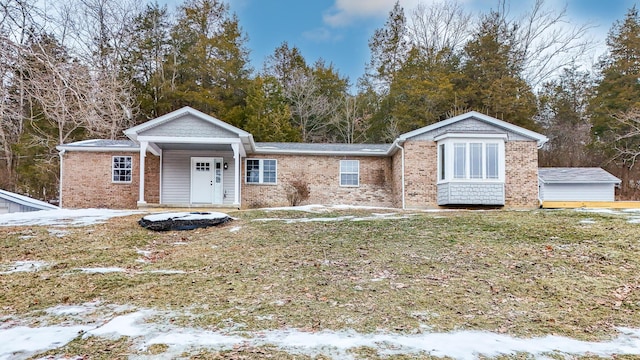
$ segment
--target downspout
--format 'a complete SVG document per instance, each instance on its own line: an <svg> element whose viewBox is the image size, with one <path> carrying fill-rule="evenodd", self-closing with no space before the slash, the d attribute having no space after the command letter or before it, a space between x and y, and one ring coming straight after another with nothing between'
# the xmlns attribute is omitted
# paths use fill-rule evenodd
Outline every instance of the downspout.
<svg viewBox="0 0 640 360"><path fill-rule="evenodd" d="M401 189L402 209L404 210L406 209L405 204L405 156L404 149L403 147L399 145L397 141L394 141L393 145L401 150L401 154Z"/></svg>
<svg viewBox="0 0 640 360"><path fill-rule="evenodd" d="M539 208L543 208L543 200L540 193L541 186L540 185L540 180L539 173L537 177L538 179L538 194ZM545 138L539 141L538 140L537 149L540 150L546 144L549 139L545 137Z"/></svg>
<svg viewBox="0 0 640 360"><path fill-rule="evenodd" d="M63 156L66 151L67 150L63 149L59 151L60 162L60 166L59 177L60 175L59 182L59 188L58 205L61 209L62 207L62 191L63 171Z"/></svg>

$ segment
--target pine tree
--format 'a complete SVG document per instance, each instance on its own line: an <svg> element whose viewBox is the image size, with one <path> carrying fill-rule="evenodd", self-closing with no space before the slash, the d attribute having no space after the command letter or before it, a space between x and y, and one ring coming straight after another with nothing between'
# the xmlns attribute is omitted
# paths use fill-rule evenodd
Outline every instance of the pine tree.
<svg viewBox="0 0 640 360"><path fill-rule="evenodd" d="M536 109L535 97L529 85L521 76L522 67L521 58L514 45L515 37L515 29L507 27L499 13L493 12L488 15L484 16L477 31L464 48L464 81L461 87L465 93L467 107L511 123L531 129L536 129L533 119Z"/></svg>
<svg viewBox="0 0 640 360"><path fill-rule="evenodd" d="M170 75L170 91L166 100L166 110L170 111L188 105L218 117L234 125L242 127L245 119L243 111L249 77L251 70L248 65L248 51L245 47L246 39L240 30L237 17L229 15L228 5L218 0L189 0L180 9L176 25L172 28L171 37L172 51L169 55L166 65Z"/></svg>
<svg viewBox="0 0 640 360"><path fill-rule="evenodd" d="M247 119L245 130L251 133L256 141L263 142L293 142L300 141L300 133L291 125L291 112L286 100L283 95L281 86L276 78L269 76L259 76L254 79L248 91L247 98L246 113Z"/></svg>
<svg viewBox="0 0 640 360"><path fill-rule="evenodd" d="M640 105L640 84L638 80L640 76L640 17L637 9L634 5L627 13L624 20L615 23L609 33L607 40L608 54L602 57L599 63L601 79L595 90L595 95L590 104L593 126L592 131L596 141L606 141L608 132L618 130L619 123L613 120L611 115L631 109Z"/></svg>

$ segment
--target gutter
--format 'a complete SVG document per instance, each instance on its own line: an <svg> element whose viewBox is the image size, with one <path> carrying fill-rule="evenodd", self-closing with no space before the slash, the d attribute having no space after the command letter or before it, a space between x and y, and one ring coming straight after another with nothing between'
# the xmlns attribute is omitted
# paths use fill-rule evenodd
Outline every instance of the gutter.
<svg viewBox="0 0 640 360"><path fill-rule="evenodd" d="M405 202L405 157L404 148L400 145L399 145L397 140L392 144L396 147L401 150L401 183L402 181L401 187L402 195L401 193L402 205L402 209L404 210L406 209Z"/></svg>

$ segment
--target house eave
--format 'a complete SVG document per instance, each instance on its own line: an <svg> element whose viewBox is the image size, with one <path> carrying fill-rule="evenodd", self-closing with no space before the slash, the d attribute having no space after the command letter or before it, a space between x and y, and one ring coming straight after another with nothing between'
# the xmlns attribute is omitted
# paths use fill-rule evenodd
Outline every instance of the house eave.
<svg viewBox="0 0 640 360"><path fill-rule="evenodd" d="M385 157L389 156L389 151L334 151L302 150L292 150L270 149L262 149L258 148L252 154L265 155L300 155L323 156L358 156L381 157Z"/></svg>
<svg viewBox="0 0 640 360"><path fill-rule="evenodd" d="M55 147L59 151L64 151L71 152L69 151L92 152L137 152L140 150L139 146L132 147L130 146L125 147L121 146L105 147L79 146L70 146L60 145Z"/></svg>
<svg viewBox="0 0 640 360"><path fill-rule="evenodd" d="M617 185L621 183L621 181L616 181L612 180L610 181L602 180L598 181L588 180L547 180L539 179L540 182L546 184L613 184Z"/></svg>

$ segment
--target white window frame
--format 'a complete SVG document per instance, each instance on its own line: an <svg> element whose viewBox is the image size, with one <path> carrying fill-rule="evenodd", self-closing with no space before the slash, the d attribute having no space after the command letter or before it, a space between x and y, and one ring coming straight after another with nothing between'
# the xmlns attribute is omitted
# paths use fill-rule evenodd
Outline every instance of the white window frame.
<svg viewBox="0 0 640 360"><path fill-rule="evenodd" d="M278 164L276 159L266 159L246 158L245 161L245 172L244 176L245 184L254 185L276 185L278 176L277 175ZM258 161L258 182L252 181L248 181L248 165L249 161ZM274 182L269 181L265 181L264 172L265 174L264 168L265 170L264 161L273 161L275 165L274 176Z"/></svg>
<svg viewBox="0 0 640 360"><path fill-rule="evenodd" d="M346 159L344 160L340 160L339 167L339 181L340 187L358 187L360 186L359 175L360 171L359 173L360 164L359 160ZM343 175L353 175L355 174L356 176L356 184L344 184L343 181ZM347 164L345 163L355 163L356 165L356 171L343 171L343 164Z"/></svg>
<svg viewBox="0 0 640 360"><path fill-rule="evenodd" d="M133 156L112 156L111 169L111 182L118 184L127 184L132 182L133 176ZM126 159L128 158L130 166L129 168L116 168L115 165L117 157L119 159L123 158ZM116 175L116 171L124 171L128 170L129 172L128 177L130 178L127 180L115 180Z"/></svg>
<svg viewBox="0 0 640 360"><path fill-rule="evenodd" d="M435 138L437 142L437 161L438 183L459 182L505 182L505 149L506 135L502 134L445 134ZM480 177L471 177L472 163L471 158L472 144L480 144L481 154ZM493 146L497 145L497 177L488 177L488 152L487 147L490 143ZM455 160L455 147L461 148L464 144L464 173L462 177L456 177ZM472 146L477 149L477 145ZM444 158L442 153L444 150Z"/></svg>

